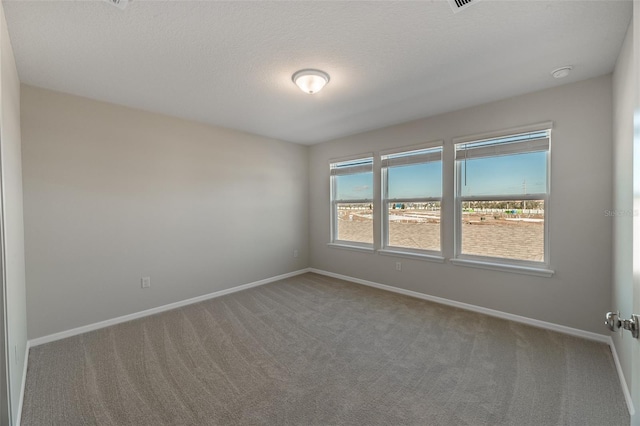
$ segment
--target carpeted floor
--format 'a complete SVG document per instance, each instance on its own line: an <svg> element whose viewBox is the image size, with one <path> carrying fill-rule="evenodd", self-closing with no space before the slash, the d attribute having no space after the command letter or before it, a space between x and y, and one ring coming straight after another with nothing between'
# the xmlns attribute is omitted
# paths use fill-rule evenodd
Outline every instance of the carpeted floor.
<svg viewBox="0 0 640 426"><path fill-rule="evenodd" d="M317 275L307 274L33 348L30 353L23 412L22 426L62 425L412 425L629 425L629 418L609 348L605 345Z"/></svg>

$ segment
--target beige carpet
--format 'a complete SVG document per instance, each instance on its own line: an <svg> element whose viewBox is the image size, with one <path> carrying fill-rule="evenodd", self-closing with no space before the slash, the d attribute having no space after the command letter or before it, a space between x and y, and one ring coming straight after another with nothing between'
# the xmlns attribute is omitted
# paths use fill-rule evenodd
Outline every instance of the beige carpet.
<svg viewBox="0 0 640 426"><path fill-rule="evenodd" d="M30 349L23 415L23 426L62 425L520 425L629 425L629 418L608 346L313 274L307 274Z"/></svg>

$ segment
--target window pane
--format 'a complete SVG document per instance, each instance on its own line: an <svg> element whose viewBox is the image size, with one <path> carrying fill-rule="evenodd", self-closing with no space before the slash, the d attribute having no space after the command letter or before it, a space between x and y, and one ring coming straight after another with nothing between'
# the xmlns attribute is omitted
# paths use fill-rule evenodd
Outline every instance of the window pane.
<svg viewBox="0 0 640 426"><path fill-rule="evenodd" d="M515 195L543 193L547 193L547 181L546 152L527 153L494 157L486 157L474 159L460 159L461 177L460 187L462 196L501 195Z"/></svg>
<svg viewBox="0 0 640 426"><path fill-rule="evenodd" d="M440 202L422 202L418 203L388 203L389 219L389 246L426 250L440 251Z"/></svg>
<svg viewBox="0 0 640 426"><path fill-rule="evenodd" d="M337 203L337 240L349 241L373 244L373 218L372 203L355 204L349 203Z"/></svg>
<svg viewBox="0 0 640 426"><path fill-rule="evenodd" d="M354 200L373 199L373 172L366 172L364 173L359 173L334 176L336 188L335 200Z"/></svg>
<svg viewBox="0 0 640 426"><path fill-rule="evenodd" d="M442 191L442 161L433 161L433 162L391 167L387 168L388 186L388 199L407 198L441 197Z"/></svg>
<svg viewBox="0 0 640 426"><path fill-rule="evenodd" d="M509 201L475 201L462 203L462 254L465 254L541 262L544 261L544 200L511 200Z"/></svg>

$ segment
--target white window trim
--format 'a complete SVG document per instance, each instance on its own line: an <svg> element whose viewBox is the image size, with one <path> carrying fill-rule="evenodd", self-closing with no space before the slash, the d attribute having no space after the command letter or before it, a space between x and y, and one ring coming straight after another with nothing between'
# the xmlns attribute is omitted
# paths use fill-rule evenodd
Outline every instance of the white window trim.
<svg viewBox="0 0 640 426"><path fill-rule="evenodd" d="M374 152L366 152L358 154L328 159L327 166L331 166L332 164L363 159L368 158L374 158L375 156Z"/></svg>
<svg viewBox="0 0 640 426"><path fill-rule="evenodd" d="M488 139L506 137L518 134L549 130L549 146L551 143L552 121L541 123L499 131L479 134L469 136L453 138L455 183L454 192L454 255L450 262L456 265L511 272L547 277L551 277L555 273L550 267L550 236L549 227L551 188L551 173L550 146L546 153L547 181L546 193L538 194L516 195L461 196L461 162L455 159L455 149L457 145ZM462 254L462 201L490 201L515 200L543 200L545 213L544 228L544 260L540 262L494 257Z"/></svg>
<svg viewBox="0 0 640 426"><path fill-rule="evenodd" d="M423 260L438 263L443 263L446 259L442 256L434 255L430 254L426 254L424 250L417 250L405 248L401 248L401 250L397 250L394 248L387 249L379 249L375 251L379 254L386 256L400 257L405 258Z"/></svg>
<svg viewBox="0 0 640 426"><path fill-rule="evenodd" d="M334 242L327 243L327 246L335 248L347 249L348 250L363 252L374 253L374 249L372 244L360 243L351 241L343 240L337 240Z"/></svg>
<svg viewBox="0 0 640 426"><path fill-rule="evenodd" d="M359 251L374 252L374 243L365 243L354 241L337 239L337 206L338 202L333 198L336 193L336 180L334 179L330 168L330 233L328 246L341 248ZM358 154L329 160L329 168L332 164L363 159L371 159L372 163L372 171L375 176L374 166L375 160L375 156L373 152ZM340 200L340 204L362 204L369 203L373 205L376 198L375 189L372 198L368 199ZM376 233L373 227L373 219L372 221L372 235ZM374 179L372 176L372 186L374 183Z"/></svg>
<svg viewBox="0 0 640 426"><path fill-rule="evenodd" d="M392 155L407 152L440 147L444 147L444 140L436 140L414 145L393 148L379 151L378 157L382 158L384 156Z"/></svg>
<svg viewBox="0 0 640 426"><path fill-rule="evenodd" d="M438 140L416 145L402 147L381 151L378 156L381 160L385 156L426 149L441 148L441 160L442 167L441 186L441 197L397 198L392 199L388 198L388 182L387 167L381 167L381 203L380 207L382 224L381 229L381 244L382 248L376 251L383 255L399 256L403 257L414 258L439 262L444 262L443 251L443 237L444 233L442 223L442 209L444 190L444 140ZM389 245L389 218L388 203L419 203L436 202L440 202L440 250L415 249L411 248Z"/></svg>
<svg viewBox="0 0 640 426"><path fill-rule="evenodd" d="M473 260L461 258L457 258L453 259L450 259L450 263L461 266L490 270L523 274L550 278L556 271L543 267L523 266L514 264L500 263L496 263L489 260Z"/></svg>
<svg viewBox="0 0 640 426"><path fill-rule="evenodd" d="M498 131L480 133L471 135L453 138L452 140L454 147L460 143L471 142L487 139L499 138L517 134L534 132L539 131L552 130L554 122L552 121L548 121L539 123L511 128Z"/></svg>

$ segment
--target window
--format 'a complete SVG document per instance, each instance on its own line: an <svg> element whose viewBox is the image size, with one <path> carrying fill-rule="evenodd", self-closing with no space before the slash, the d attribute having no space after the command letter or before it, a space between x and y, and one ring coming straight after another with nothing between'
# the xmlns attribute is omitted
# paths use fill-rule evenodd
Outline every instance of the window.
<svg viewBox="0 0 640 426"><path fill-rule="evenodd" d="M340 162L334 162L330 164L331 183L332 235L332 243L373 248L373 156Z"/></svg>
<svg viewBox="0 0 640 426"><path fill-rule="evenodd" d="M547 217L549 186L548 172L549 168L550 129L495 138L455 143L456 181L456 259L482 260L526 266L539 266L548 265Z"/></svg>
<svg viewBox="0 0 640 426"><path fill-rule="evenodd" d="M442 145L431 148L419 149L389 154L382 156L383 202L383 249L421 254L425 252L441 253L441 227L440 223L442 191Z"/></svg>

